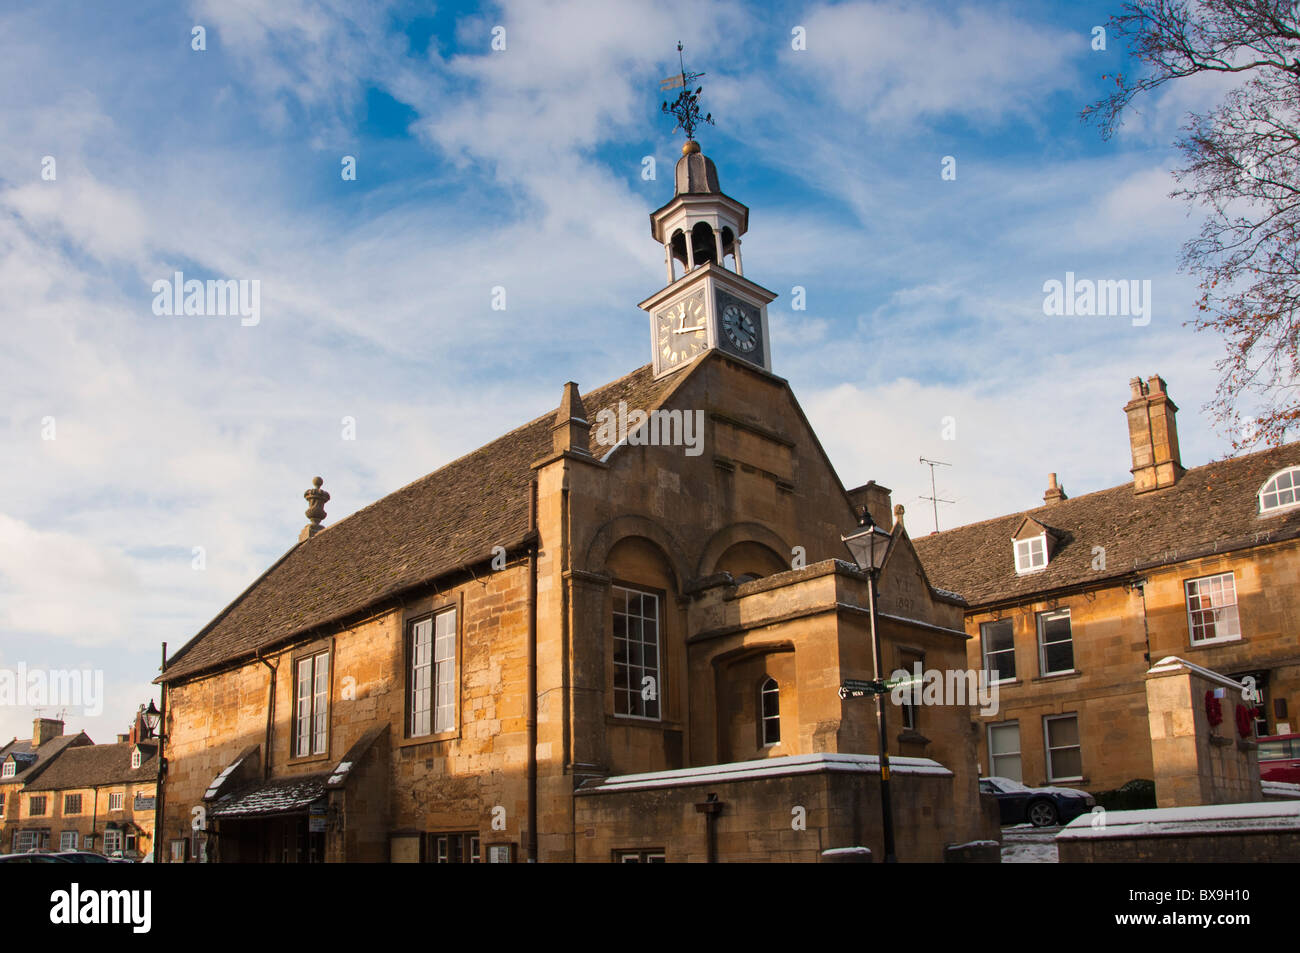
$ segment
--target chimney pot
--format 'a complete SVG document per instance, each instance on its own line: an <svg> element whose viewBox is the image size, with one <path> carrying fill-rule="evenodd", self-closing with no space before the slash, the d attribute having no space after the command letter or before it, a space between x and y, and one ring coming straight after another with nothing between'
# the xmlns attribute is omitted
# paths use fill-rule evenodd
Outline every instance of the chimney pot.
<svg viewBox="0 0 1300 953"><path fill-rule="evenodd" d="M1058 485L1057 474L1053 472L1049 474L1049 486L1045 492L1043 497L1045 504L1050 505L1060 502L1068 498L1064 491L1063 487Z"/></svg>

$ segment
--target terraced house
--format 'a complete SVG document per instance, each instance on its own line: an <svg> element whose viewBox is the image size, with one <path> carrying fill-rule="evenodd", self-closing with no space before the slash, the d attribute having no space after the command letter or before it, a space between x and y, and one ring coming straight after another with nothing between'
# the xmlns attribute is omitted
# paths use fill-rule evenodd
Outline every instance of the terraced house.
<svg viewBox="0 0 1300 953"><path fill-rule="evenodd" d="M1134 481L1070 499L1052 473L1042 506L918 539L917 549L932 581L966 596L969 663L997 674L1001 707L997 715L984 718L979 741L983 770L1033 785L1048 783L1104 791L1153 775L1152 736L1165 728L1149 722L1145 681L1148 670L1166 657L1175 656L1240 681L1252 677L1261 697L1257 704L1230 698L1223 705L1256 735L1296 731L1300 701L1300 443L1191 468L1181 466L1175 407L1162 378L1132 379L1126 414Z"/></svg>
<svg viewBox="0 0 1300 953"><path fill-rule="evenodd" d="M0 849L10 852L22 852L34 849L47 849L58 845L51 840L53 811L50 796L45 793L28 794L28 785L37 781L62 753L68 749L93 744L84 732L65 736L63 720L37 717L34 721L31 739L13 739L0 750Z"/></svg>
<svg viewBox="0 0 1300 953"><path fill-rule="evenodd" d="M740 246L750 210L720 191L715 165L690 141L676 169L674 197L651 215L651 233L664 249L667 285L641 304L650 319L653 361L586 394L567 382L559 407L326 528L322 481L306 492L310 522L295 545L164 665L165 798L159 836L172 860L509 862L517 860L627 862L750 859L820 860L825 850L882 846L876 725L870 701L840 695L842 681L873 677L867 577L847 561L840 535L856 528L861 507L891 533L878 593L885 670L923 659L928 668L963 668L967 653L960 598L931 587L883 486L843 487L786 381L772 373L767 305L775 296L743 275ZM941 860L946 846L996 834L996 818L980 805L969 708L916 709L888 723L899 857Z"/></svg>

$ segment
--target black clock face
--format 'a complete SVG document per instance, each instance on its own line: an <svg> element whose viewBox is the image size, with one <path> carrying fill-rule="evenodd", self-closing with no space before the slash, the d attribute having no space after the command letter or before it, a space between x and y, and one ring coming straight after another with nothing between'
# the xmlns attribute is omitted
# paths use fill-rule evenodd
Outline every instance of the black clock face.
<svg viewBox="0 0 1300 953"><path fill-rule="evenodd" d="M729 342L740 352L748 354L754 351L759 341L759 328L757 315L750 313L741 305L733 302L725 304L722 310L721 324L723 332Z"/></svg>

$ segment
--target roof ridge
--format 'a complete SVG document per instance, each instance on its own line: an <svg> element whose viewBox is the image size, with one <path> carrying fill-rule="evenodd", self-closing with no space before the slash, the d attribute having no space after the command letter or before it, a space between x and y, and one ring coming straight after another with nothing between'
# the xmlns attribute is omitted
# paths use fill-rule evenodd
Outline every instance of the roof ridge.
<svg viewBox="0 0 1300 953"><path fill-rule="evenodd" d="M1035 507L1011 512L958 526L922 537L917 542L985 525L1014 517L1029 517L1041 510L1057 510L1072 503L1100 495L1130 488L1135 481L1131 481L1069 497L1054 504L1041 504ZM1186 469L1179 482L1186 479L1189 475L1201 473L1212 467L1242 463L1252 459L1291 448L1300 448L1300 441L1294 441L1290 443L1253 452L1214 460Z"/></svg>
<svg viewBox="0 0 1300 953"><path fill-rule="evenodd" d="M550 409L473 449L412 480L405 484L382 495L330 525L322 528L322 531L342 525L352 518L381 503L389 497L400 493L424 481L432 478L457 464L461 463L516 434L531 428L548 419L553 419L558 405ZM650 364L643 364L627 374L594 388L585 395L590 396L600 391L613 387L643 371Z"/></svg>

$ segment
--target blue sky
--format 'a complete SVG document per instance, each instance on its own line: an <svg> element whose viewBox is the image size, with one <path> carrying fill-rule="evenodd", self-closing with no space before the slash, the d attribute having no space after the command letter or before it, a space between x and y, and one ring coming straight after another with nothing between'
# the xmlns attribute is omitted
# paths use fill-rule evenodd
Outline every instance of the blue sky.
<svg viewBox="0 0 1300 953"><path fill-rule="evenodd" d="M103 669L108 697L102 718L71 714L68 724L106 742L151 695L161 640L179 647L297 539L310 477L325 476L330 523L557 404L566 379L590 390L649 361L645 316L635 305L663 284L662 250L650 239L647 213L667 200L681 139L660 111L659 79L676 70L679 38L717 122L698 134L728 193L751 207L745 274L780 295L771 307L773 369L790 380L847 486L874 479L894 489L914 536L932 529L924 455L954 464L938 474L945 528L1037 504L1053 470L1072 496L1129 480L1125 417L1129 377L1162 373L1178 405L1184 463L1196 466L1228 451L1200 409L1212 394L1221 342L1190 330L1195 284L1177 270L1179 247L1198 227L1172 191L1173 141L1188 111L1214 103L1224 88L1199 82L1150 97L1110 142L1077 118L1124 63L1118 44L1092 50L1092 32L1115 8L1107 3L508 3L479 6L215 0L185 4L34 4L0 11L0 309L6 333L0 373L0 666ZM1078 276L1152 281L1153 320L1043 315L1043 282ZM179 269L188 277L260 280L260 319L154 315L152 284ZM0 736L28 733L31 709L0 708ZM341 179L342 156L357 158L357 180ZM790 310L793 287L806 288L807 310ZM957 159L956 180L940 179L943 156ZM206 50L191 49L193 26L205 27ZM56 179L41 179L43 157L56 158ZM657 178L642 179L643 156L656 158ZM492 50L493 27L505 27L506 50ZM490 308L496 286L506 288L506 310ZM793 28L803 27L807 49L792 49Z"/></svg>

